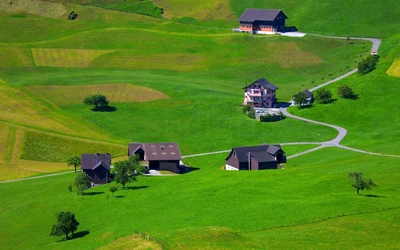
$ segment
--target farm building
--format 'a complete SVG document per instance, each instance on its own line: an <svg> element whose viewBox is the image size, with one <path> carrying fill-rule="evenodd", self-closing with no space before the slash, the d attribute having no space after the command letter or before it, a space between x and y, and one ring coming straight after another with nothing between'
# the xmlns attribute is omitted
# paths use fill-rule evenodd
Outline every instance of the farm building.
<svg viewBox="0 0 400 250"><path fill-rule="evenodd" d="M108 183L109 174L110 170L111 162L111 155L107 153L108 154L100 154L96 153L98 154L82 154L81 159L81 168L83 172L84 172L93 178L93 183L96 184L104 184Z"/></svg>
<svg viewBox="0 0 400 250"><path fill-rule="evenodd" d="M181 173L184 172L184 167L180 166L181 154L177 143L166 142L164 143L129 143L128 150L128 156L135 155L139 156L140 160L145 161L148 168L154 170L165 170L177 173Z"/></svg>
<svg viewBox="0 0 400 250"><path fill-rule="evenodd" d="M277 169L279 164L286 163L286 159L285 152L282 150L280 145L274 145L265 144L258 146L236 147L232 149L229 155L226 159L226 163L225 170L254 170Z"/></svg>
<svg viewBox="0 0 400 250"><path fill-rule="evenodd" d="M249 105L252 107L261 107L270 108L275 106L276 102L276 90L279 88L264 78L261 78L247 86L243 88L245 93L244 94L244 105Z"/></svg>
<svg viewBox="0 0 400 250"><path fill-rule="evenodd" d="M239 30L241 32L253 33L258 34L272 34L278 31L284 30L285 26L285 20L287 17L281 10L275 9L261 9L247 8L239 18L240 25Z"/></svg>

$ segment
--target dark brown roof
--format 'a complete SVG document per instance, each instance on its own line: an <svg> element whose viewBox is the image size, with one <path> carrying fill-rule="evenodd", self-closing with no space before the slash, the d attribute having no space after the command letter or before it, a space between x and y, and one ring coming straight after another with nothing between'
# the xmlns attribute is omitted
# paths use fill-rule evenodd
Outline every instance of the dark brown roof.
<svg viewBox="0 0 400 250"><path fill-rule="evenodd" d="M136 150L141 149L144 151L144 160L181 160L181 155L178 144L176 143L167 142L163 143L130 143L128 149L129 147L129 155L134 154Z"/></svg>
<svg viewBox="0 0 400 250"><path fill-rule="evenodd" d="M81 157L81 168L83 169L87 169L94 170L99 167L101 166L108 170L109 171L110 170L111 160L111 155L107 154L82 154Z"/></svg>
<svg viewBox="0 0 400 250"><path fill-rule="evenodd" d="M239 162L248 162L248 153L250 153L253 158L259 162L276 161L274 156L280 151L284 153L284 151L282 150L280 145L274 145L264 144L259 146L255 146L237 147L233 148L230 154L226 159L226 160L234 153L238 159Z"/></svg>
<svg viewBox="0 0 400 250"><path fill-rule="evenodd" d="M264 78L261 78L259 79L247 86L242 89L244 89L256 83L258 83L264 87L266 89L274 90L278 89L278 87L270 82Z"/></svg>
<svg viewBox="0 0 400 250"><path fill-rule="evenodd" d="M279 14L282 13L285 19L287 19L287 16L281 11L283 10L275 9L263 9L247 8L240 17L239 20L241 22L245 22L264 21L274 21Z"/></svg>
<svg viewBox="0 0 400 250"><path fill-rule="evenodd" d="M313 93L306 89L307 90L302 91L302 92L306 97L307 98L314 96L313 95Z"/></svg>

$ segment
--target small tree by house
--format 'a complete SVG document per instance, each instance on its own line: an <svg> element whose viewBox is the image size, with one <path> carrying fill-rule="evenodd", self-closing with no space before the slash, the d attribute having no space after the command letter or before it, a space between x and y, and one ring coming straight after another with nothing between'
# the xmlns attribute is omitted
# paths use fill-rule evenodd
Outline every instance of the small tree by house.
<svg viewBox="0 0 400 250"><path fill-rule="evenodd" d="M91 186L93 179L89 175L84 172L83 172L76 176L75 181L74 183L77 188L78 194L80 193L82 195L84 194L84 190L89 189Z"/></svg>
<svg viewBox="0 0 400 250"><path fill-rule="evenodd" d="M65 235L68 241L69 237L70 232L73 236L73 234L77 229L79 225L79 222L75 219L75 215L72 213L68 211L64 212L59 212L56 216L57 220L56 224L53 225L51 231L50 236L56 236Z"/></svg>
<svg viewBox="0 0 400 250"><path fill-rule="evenodd" d="M243 105L242 108L243 113L246 113L247 115L247 111L248 112L253 108L251 106L247 104L248 105Z"/></svg>
<svg viewBox="0 0 400 250"><path fill-rule="evenodd" d="M338 87L337 92L340 97L347 99L356 99L357 96L353 91L348 85L342 85Z"/></svg>
<svg viewBox="0 0 400 250"><path fill-rule="evenodd" d="M73 187L71 183L68 185L68 189L71 195L72 192L72 189Z"/></svg>
<svg viewBox="0 0 400 250"><path fill-rule="evenodd" d="M256 118L256 114L254 109L252 108L251 110L247 112L247 116L252 119L255 119Z"/></svg>
<svg viewBox="0 0 400 250"><path fill-rule="evenodd" d="M109 189L112 194L113 197L114 195L114 194L118 189L118 187L116 186L111 186Z"/></svg>
<svg viewBox="0 0 400 250"><path fill-rule="evenodd" d="M377 186L376 185L370 178L365 180L363 178L363 173L361 172L352 172L354 173L349 173L348 176L351 179L352 183L351 185L356 189L356 195L359 195L359 191L362 190L366 189L369 190L373 187Z"/></svg>
<svg viewBox="0 0 400 250"><path fill-rule="evenodd" d="M362 61L358 62L358 66L357 66L359 74L364 75L374 70L377 62L378 62L379 58L378 56L369 55L369 56L363 59Z"/></svg>
<svg viewBox="0 0 400 250"><path fill-rule="evenodd" d="M129 160L124 160L126 161L120 161L115 163L114 165L115 175L114 180L118 183L122 184L123 189L124 189L126 184L130 182L132 182L136 180L136 178L134 175L134 168L129 162Z"/></svg>
<svg viewBox="0 0 400 250"><path fill-rule="evenodd" d="M319 89L316 93L315 100L319 103L325 104L333 102L332 95L331 91L323 89Z"/></svg>
<svg viewBox="0 0 400 250"><path fill-rule="evenodd" d="M79 157L75 155L70 157L67 160L68 167L69 166L74 166L75 169L75 173L77 171L77 167L81 165L81 161Z"/></svg>
<svg viewBox="0 0 400 250"><path fill-rule="evenodd" d="M294 104L300 108L306 104L308 103L307 98L305 94L301 92L298 93L293 96L293 101L296 103Z"/></svg>
<svg viewBox="0 0 400 250"><path fill-rule="evenodd" d="M105 96L101 94L93 94L95 95L87 96L84 100L84 104L89 105L93 105L95 110L98 110L102 108L108 107L109 102L106 96Z"/></svg>

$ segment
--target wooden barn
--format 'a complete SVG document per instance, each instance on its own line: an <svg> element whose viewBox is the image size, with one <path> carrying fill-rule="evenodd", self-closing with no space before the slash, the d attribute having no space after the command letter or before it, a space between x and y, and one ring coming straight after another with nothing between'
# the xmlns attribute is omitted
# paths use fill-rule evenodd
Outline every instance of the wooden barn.
<svg viewBox="0 0 400 250"><path fill-rule="evenodd" d="M185 169L180 164L181 159L182 159L178 144L176 143L167 142L163 143L129 143L128 150L128 156L133 155L138 155L141 160L146 162L146 164L150 170L165 170L170 171L176 173L183 173Z"/></svg>
<svg viewBox="0 0 400 250"><path fill-rule="evenodd" d="M98 184L104 184L108 183L109 173L110 173L111 159L111 155L107 153L108 154L100 154L96 153L98 154L82 154L81 159L81 168L83 172L84 172L93 178L93 183L97 185Z"/></svg>
<svg viewBox="0 0 400 250"><path fill-rule="evenodd" d="M280 145L274 145L265 144L258 146L236 147L232 149L229 155L226 159L226 163L225 170L258 170L273 169L277 169L279 164L286 163L286 159L285 152L282 150Z"/></svg>
<svg viewBox="0 0 400 250"><path fill-rule="evenodd" d="M240 26L239 28L240 32L243 32L259 34L271 34L276 32L283 31L285 27L285 21L287 17L281 10L277 9L263 9L247 8L239 18Z"/></svg>

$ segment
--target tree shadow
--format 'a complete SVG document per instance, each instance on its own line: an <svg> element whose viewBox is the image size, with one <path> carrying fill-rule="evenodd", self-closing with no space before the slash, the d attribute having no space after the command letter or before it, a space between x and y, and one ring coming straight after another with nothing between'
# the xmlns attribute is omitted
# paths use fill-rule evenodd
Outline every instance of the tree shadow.
<svg viewBox="0 0 400 250"><path fill-rule="evenodd" d="M279 102L278 105L279 103L279 107L284 108L286 108L290 106L292 104L289 102Z"/></svg>
<svg viewBox="0 0 400 250"><path fill-rule="evenodd" d="M85 192L83 196L92 196L102 194L105 192Z"/></svg>
<svg viewBox="0 0 400 250"><path fill-rule="evenodd" d="M355 100L359 99L359 96L357 94L354 94L344 97L346 99Z"/></svg>
<svg viewBox="0 0 400 250"><path fill-rule="evenodd" d="M200 170L200 168L189 166L185 166L185 168L183 174L195 171Z"/></svg>
<svg viewBox="0 0 400 250"><path fill-rule="evenodd" d="M91 109L92 111L97 112L112 112L117 111L117 108L115 107L109 106L105 106L103 107L99 107L95 108L97 107Z"/></svg>
<svg viewBox="0 0 400 250"><path fill-rule="evenodd" d="M76 239L85 237L86 235L90 234L90 230L83 230L85 231L80 231L76 233L73 234L73 235L68 238L68 241ZM64 236L64 238L58 240L55 242L60 242L67 241L67 240Z"/></svg>
<svg viewBox="0 0 400 250"><path fill-rule="evenodd" d="M117 198L124 198L126 196L122 195L117 195L113 197Z"/></svg>
<svg viewBox="0 0 400 250"><path fill-rule="evenodd" d="M367 194L359 194L362 196L372 198L386 198L386 196L377 195Z"/></svg>
<svg viewBox="0 0 400 250"><path fill-rule="evenodd" d="M149 186L128 186L130 187L125 187L125 190L135 190L140 189L149 188Z"/></svg>

